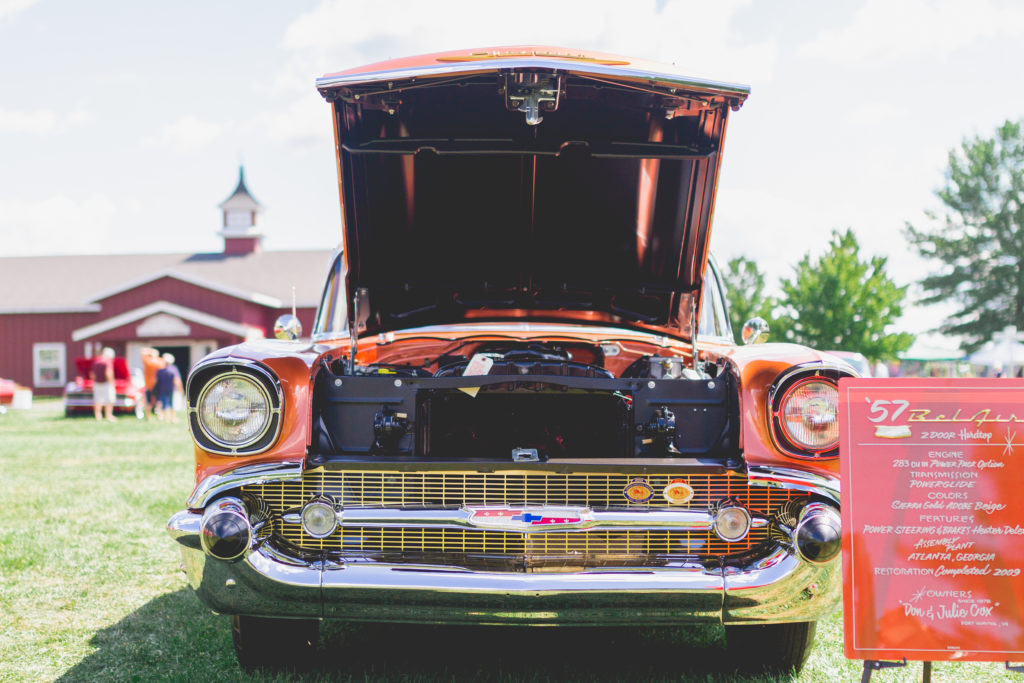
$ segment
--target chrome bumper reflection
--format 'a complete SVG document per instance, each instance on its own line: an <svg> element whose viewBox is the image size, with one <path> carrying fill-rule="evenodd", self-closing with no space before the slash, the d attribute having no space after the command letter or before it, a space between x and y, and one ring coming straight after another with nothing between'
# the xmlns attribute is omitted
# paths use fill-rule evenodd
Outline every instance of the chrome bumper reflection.
<svg viewBox="0 0 1024 683"><path fill-rule="evenodd" d="M95 404L92 393L81 395L69 395L64 398L64 404L66 408L93 408ZM117 395L112 405L116 408L134 408L138 403L134 398L124 395Z"/></svg>
<svg viewBox="0 0 1024 683"><path fill-rule="evenodd" d="M750 485L796 490L819 495L829 499L838 505L840 501L840 482L838 476L822 472L816 473L785 467L769 466L750 466L747 471L747 475Z"/></svg>
<svg viewBox="0 0 1024 683"><path fill-rule="evenodd" d="M761 558L739 567L717 567L682 561L664 567L601 569L561 573L522 573L477 571L451 566L351 562L347 563L305 562L284 556L265 544L235 563L212 559L198 549L198 514L183 510L170 519L167 530L180 545L189 581L206 605L221 613L420 623L608 625L676 624L685 621L768 622L815 620L832 611L838 603L842 586L839 557L824 565L808 565L780 546Z"/></svg>

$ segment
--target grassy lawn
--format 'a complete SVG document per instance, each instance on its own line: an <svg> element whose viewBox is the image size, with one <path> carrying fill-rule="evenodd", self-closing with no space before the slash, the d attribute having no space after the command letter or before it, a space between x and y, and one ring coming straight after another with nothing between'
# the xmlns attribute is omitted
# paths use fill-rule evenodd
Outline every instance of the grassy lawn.
<svg viewBox="0 0 1024 683"><path fill-rule="evenodd" d="M122 419L115 425L87 419L65 420L56 401L37 401L31 412L10 411L0 421L0 680L170 680L219 681L252 680L236 666L227 619L207 612L183 581L176 547L163 530L168 517L181 506L191 488L192 462L190 441L185 427ZM861 664L844 659L839 614L819 624L816 649L801 676L775 679L726 674L719 628L665 630L461 628L327 624L322 630L319 657L303 680L412 681L446 680L539 681L756 681L785 680L827 682L860 680ZM933 681L1023 680L1003 671L1003 664L938 664L933 669ZM875 672L872 681L921 681L921 663L911 663L907 669ZM255 680L293 680L294 676L266 675Z"/></svg>

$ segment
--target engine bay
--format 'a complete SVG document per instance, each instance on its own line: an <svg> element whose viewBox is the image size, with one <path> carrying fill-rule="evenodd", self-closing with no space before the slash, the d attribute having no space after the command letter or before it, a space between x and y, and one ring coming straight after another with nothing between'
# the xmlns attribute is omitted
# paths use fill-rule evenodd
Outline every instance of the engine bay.
<svg viewBox="0 0 1024 683"><path fill-rule="evenodd" d="M697 458L727 461L738 454L738 411L735 379L720 366L705 364L699 373L688 366L684 357L651 352L617 343L592 344L490 339L458 341L425 355L417 344L387 350L376 363L356 364L353 373L345 358L324 356L316 372L311 457L320 462L343 459L530 462L570 460L650 458Z"/></svg>

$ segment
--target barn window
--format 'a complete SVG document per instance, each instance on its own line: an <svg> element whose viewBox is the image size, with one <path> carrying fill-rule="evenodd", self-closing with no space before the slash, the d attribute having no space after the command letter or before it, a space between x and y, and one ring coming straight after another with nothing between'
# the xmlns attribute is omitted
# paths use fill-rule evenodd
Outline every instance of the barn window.
<svg viewBox="0 0 1024 683"><path fill-rule="evenodd" d="M66 381L66 349L64 343L34 343L33 348L33 378L35 387L62 387Z"/></svg>

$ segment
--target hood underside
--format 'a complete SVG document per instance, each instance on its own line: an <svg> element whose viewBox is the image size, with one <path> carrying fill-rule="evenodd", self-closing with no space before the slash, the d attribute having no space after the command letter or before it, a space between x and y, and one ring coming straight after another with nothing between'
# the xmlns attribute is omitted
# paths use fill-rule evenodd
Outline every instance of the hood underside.
<svg viewBox="0 0 1024 683"><path fill-rule="evenodd" d="M525 47L431 55L364 67L320 78L318 88L334 106L344 227L344 255L350 304L355 294L368 332L428 324L499 318L611 322L685 336L700 295L727 112L740 106L748 93L745 87L697 81L622 58L550 48Z"/></svg>

